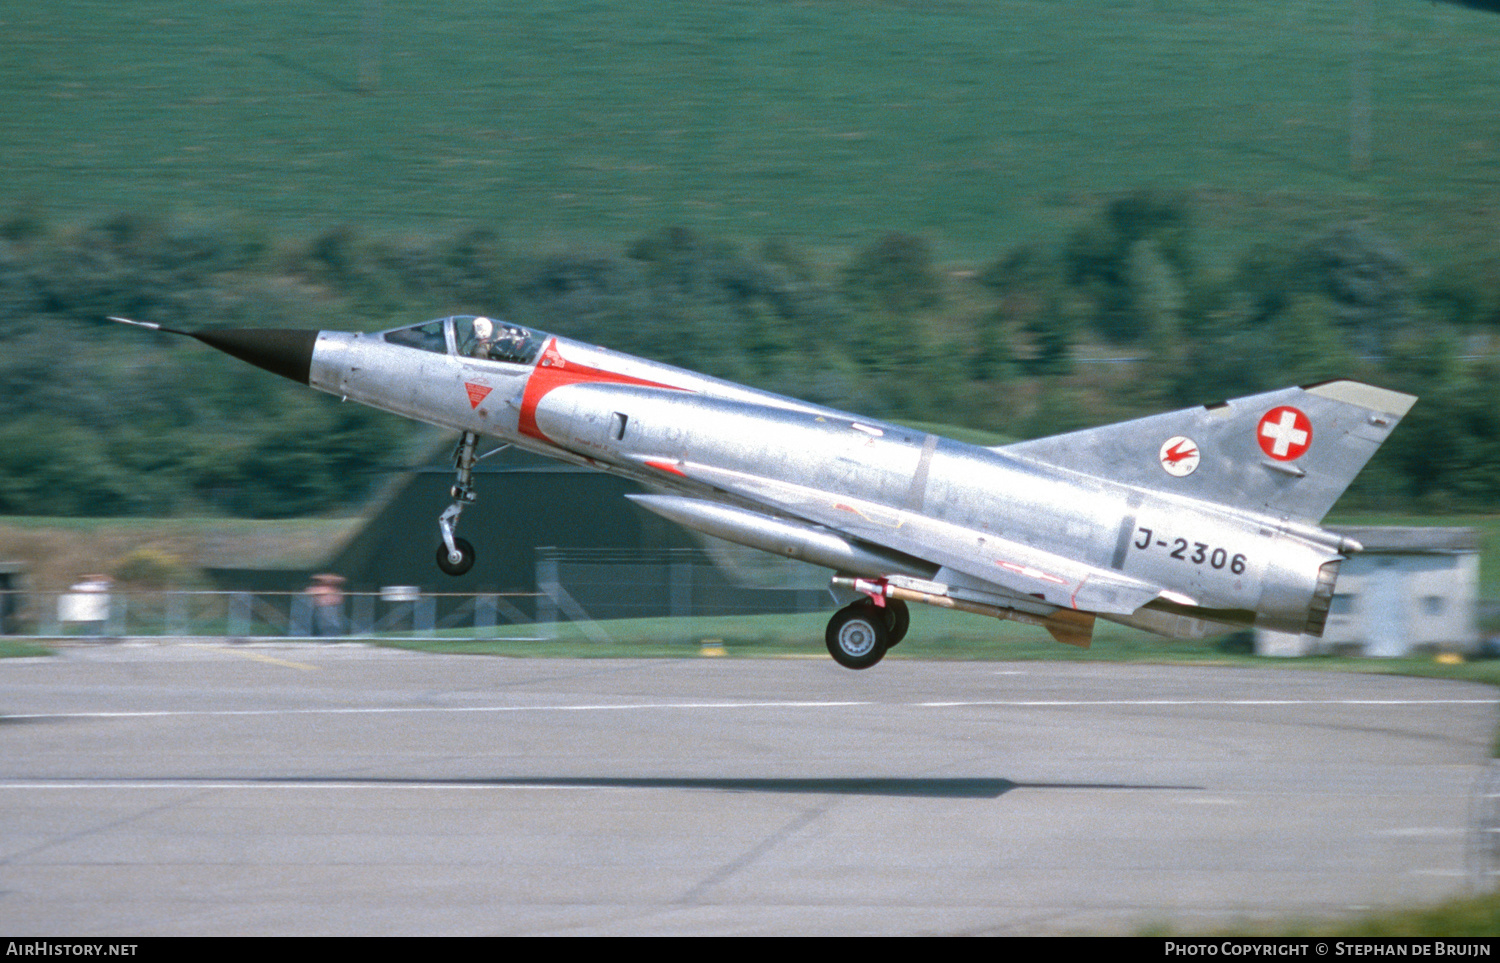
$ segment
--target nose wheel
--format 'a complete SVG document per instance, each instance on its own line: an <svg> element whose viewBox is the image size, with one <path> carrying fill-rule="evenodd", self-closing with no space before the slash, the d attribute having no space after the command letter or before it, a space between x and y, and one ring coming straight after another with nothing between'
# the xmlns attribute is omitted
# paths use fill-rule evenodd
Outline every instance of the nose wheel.
<svg viewBox="0 0 1500 963"><path fill-rule="evenodd" d="M450 576L461 576L471 569L475 561L475 552L471 543L460 537L454 537L452 550L445 544L438 545L436 556L437 564L441 571Z"/></svg>

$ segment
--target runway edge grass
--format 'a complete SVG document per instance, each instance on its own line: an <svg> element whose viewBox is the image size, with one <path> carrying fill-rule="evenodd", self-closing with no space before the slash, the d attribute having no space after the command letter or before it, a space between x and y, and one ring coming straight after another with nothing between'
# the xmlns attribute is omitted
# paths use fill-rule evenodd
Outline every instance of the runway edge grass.
<svg viewBox="0 0 1500 963"><path fill-rule="evenodd" d="M1183 930L1167 927L1146 927L1135 935L1156 938L1186 937L1355 938L1425 938L1430 939L1493 938L1500 933L1500 892L1452 898L1428 908L1373 912L1342 920L1291 920L1269 925L1252 925L1234 928L1218 928L1206 931Z"/></svg>

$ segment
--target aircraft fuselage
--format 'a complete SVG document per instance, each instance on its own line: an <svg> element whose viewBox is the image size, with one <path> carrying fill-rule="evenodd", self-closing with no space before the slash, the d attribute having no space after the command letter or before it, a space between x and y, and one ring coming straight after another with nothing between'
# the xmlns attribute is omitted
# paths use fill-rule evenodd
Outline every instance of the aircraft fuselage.
<svg viewBox="0 0 1500 963"><path fill-rule="evenodd" d="M478 437L491 437L551 457L634 479L652 493L628 496L639 506L698 532L834 569L830 590L846 605L831 618L825 638L832 657L849 668L869 668L906 634L908 601L943 606L1039 625L1067 644L1088 645L1096 615L1172 637L1197 637L1245 626L1321 635L1341 561L1360 546L1317 524L1417 399L1347 379L1281 390L990 449L796 400L488 318L457 316L372 334L256 329L179 332L268 370L349 400L458 431L453 502L439 519L438 566L456 576L475 564L474 548L454 533L463 508L476 497L472 483Z"/></svg>
<svg viewBox="0 0 1500 963"><path fill-rule="evenodd" d="M1286 525L1284 520L1154 492L753 389L552 335L530 365L394 346L377 335L321 332L313 351L309 384L335 395L450 429L496 438L539 453L631 478L652 488L788 518L821 529L840 518L839 532L932 563L912 573L981 599L1043 616L1055 609L1083 609L1171 635L1197 635L1241 623L1299 632L1307 628L1322 566L1340 557L1338 535ZM1173 586L1175 599L1130 590L1136 583ZM1077 563L1119 574L1124 586L1103 584ZM1004 572L1031 591L996 590L991 578ZM850 573L874 578L890 573L865 569Z"/></svg>

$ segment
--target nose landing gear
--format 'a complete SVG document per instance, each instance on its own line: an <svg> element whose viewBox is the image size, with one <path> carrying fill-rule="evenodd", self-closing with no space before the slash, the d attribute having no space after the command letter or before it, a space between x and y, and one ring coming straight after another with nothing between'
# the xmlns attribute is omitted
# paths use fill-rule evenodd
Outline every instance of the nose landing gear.
<svg viewBox="0 0 1500 963"><path fill-rule="evenodd" d="M454 500L438 519L442 542L436 553L437 566L446 574L459 577L469 571L475 562L475 550L467 540L456 536L455 529L465 505L474 502L476 497L472 482L473 467L478 460L475 453L478 436L470 432L464 432L454 452L456 480L450 492Z"/></svg>

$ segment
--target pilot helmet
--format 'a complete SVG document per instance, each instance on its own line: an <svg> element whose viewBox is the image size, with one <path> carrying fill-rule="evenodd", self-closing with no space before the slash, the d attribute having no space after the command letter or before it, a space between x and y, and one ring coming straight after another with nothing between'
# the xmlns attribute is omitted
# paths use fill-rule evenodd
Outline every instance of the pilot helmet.
<svg viewBox="0 0 1500 963"><path fill-rule="evenodd" d="M473 327L476 338L483 340L491 338L493 329L493 322L489 319L485 317L477 317L473 323Z"/></svg>

